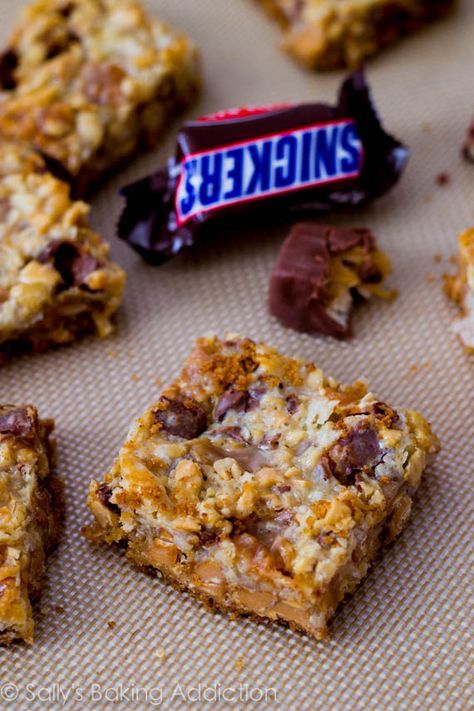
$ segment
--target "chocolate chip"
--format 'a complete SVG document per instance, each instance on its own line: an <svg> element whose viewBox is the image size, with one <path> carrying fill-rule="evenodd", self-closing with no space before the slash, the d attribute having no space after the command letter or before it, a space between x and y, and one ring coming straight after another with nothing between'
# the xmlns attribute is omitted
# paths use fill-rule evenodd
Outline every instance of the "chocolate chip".
<svg viewBox="0 0 474 711"><path fill-rule="evenodd" d="M12 90L16 87L16 80L14 75L19 63L18 55L15 50L10 49L0 54L0 88L7 91Z"/></svg>
<svg viewBox="0 0 474 711"><path fill-rule="evenodd" d="M356 475L362 470L372 469L381 461L382 453L377 433L373 428L361 424L353 428L346 436L339 439L329 452L329 464L332 475L343 485L348 486L355 484Z"/></svg>
<svg viewBox="0 0 474 711"><path fill-rule="evenodd" d="M13 407L5 412L5 408L0 409L0 434L11 435L18 437L23 437L27 438L32 436L36 429L36 417L31 409L24 407Z"/></svg>
<svg viewBox="0 0 474 711"><path fill-rule="evenodd" d="M207 429L207 418L206 414L200 405L196 401L187 400L184 402L163 397L160 401L158 408L154 412L155 420L162 425L162 429L169 434L177 437L181 437L185 439L194 439Z"/></svg>
<svg viewBox="0 0 474 711"><path fill-rule="evenodd" d="M97 490L97 497L100 503L107 508L112 511L116 513L120 513L120 509L118 505L110 501L112 494L112 490L107 483L102 483Z"/></svg>
<svg viewBox="0 0 474 711"><path fill-rule="evenodd" d="M215 420L220 421L223 419L228 410L233 410L240 411L244 410L248 400L249 395L247 391L230 390L223 393L220 397L215 408L214 415Z"/></svg>
<svg viewBox="0 0 474 711"><path fill-rule="evenodd" d="M280 493L285 493L291 490L291 486L289 485L278 485L274 488Z"/></svg>
<svg viewBox="0 0 474 711"><path fill-rule="evenodd" d="M49 47L46 55L46 59L49 60L54 58L68 50L73 42L80 42L80 38L73 31L69 31L66 35L61 38L57 40L52 42Z"/></svg>
<svg viewBox="0 0 474 711"><path fill-rule="evenodd" d="M80 285L85 282L89 274L99 268L100 268L100 263L96 258L89 254L83 253L73 260L71 267L71 271L73 276L74 285Z"/></svg>
<svg viewBox="0 0 474 711"><path fill-rule="evenodd" d="M80 248L71 242L57 239L49 243L37 257L37 261L41 263L53 262L54 267L60 274L66 288L83 285L88 275L93 271L101 267L101 262L91 255L81 251Z"/></svg>
<svg viewBox="0 0 474 711"><path fill-rule="evenodd" d="M66 3L59 11L59 12L63 18L68 19L71 15L75 8L75 4L72 2L68 3Z"/></svg>
<svg viewBox="0 0 474 711"><path fill-rule="evenodd" d="M267 392L267 388L264 386L258 386L248 391L248 399L245 407L245 411L250 411L256 408L260 403L262 396Z"/></svg>
<svg viewBox="0 0 474 711"><path fill-rule="evenodd" d="M219 538L219 533L215 531L211 530L204 530L206 529L200 531L198 535L199 541L202 546L206 546L211 545L216 542Z"/></svg>
<svg viewBox="0 0 474 711"><path fill-rule="evenodd" d="M73 177L60 161L56 159L44 152L40 150L38 150L39 155L41 156L45 164L46 168L53 176L62 181L73 187L74 183L74 179Z"/></svg>
<svg viewBox="0 0 474 711"><path fill-rule="evenodd" d="M299 400L296 395L292 394L289 394L286 399L287 407L287 411L291 414L293 414L298 410L299 406Z"/></svg>

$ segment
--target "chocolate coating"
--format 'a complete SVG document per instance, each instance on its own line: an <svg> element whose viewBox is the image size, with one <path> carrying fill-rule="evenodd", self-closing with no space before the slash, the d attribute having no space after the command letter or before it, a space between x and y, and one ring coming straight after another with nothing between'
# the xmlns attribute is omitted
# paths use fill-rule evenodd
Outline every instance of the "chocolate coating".
<svg viewBox="0 0 474 711"><path fill-rule="evenodd" d="M338 338L346 338L350 333L349 325L336 320L328 310L329 302L328 293L331 256L344 253L357 246L361 247L368 257L375 244L371 233L365 229L350 229L307 223L298 223L291 230L283 245L270 280L269 311L280 320L283 325L299 331L328 335ZM374 279L374 270L370 271L370 258L363 265L370 279Z"/></svg>

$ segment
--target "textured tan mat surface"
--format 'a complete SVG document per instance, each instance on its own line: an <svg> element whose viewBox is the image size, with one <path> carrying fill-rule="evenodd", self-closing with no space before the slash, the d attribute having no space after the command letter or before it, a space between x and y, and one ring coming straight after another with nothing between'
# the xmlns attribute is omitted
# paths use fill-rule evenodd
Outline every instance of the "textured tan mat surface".
<svg viewBox="0 0 474 711"><path fill-rule="evenodd" d="M67 485L67 524L62 544L51 560L33 648L20 645L0 651L1 690L15 708L61 708L68 693L67 707L84 709L127 694L118 707L143 708L151 702L166 708L393 709L473 709L470 621L472 617L472 518L474 365L448 330L453 312L441 293L439 278L456 246L456 233L474 222L474 168L463 163L458 151L474 106L474 2L466 0L457 15L405 41L370 64L369 79L386 126L413 149L409 166L398 188L372 206L351 215L326 217L345 224L370 226L394 261L393 283L401 294L394 304L377 303L361 310L355 320L356 339L345 344L286 331L267 316L265 303L269 272L284 234L284 225L264 233L236 234L229 231L157 270L147 266L113 235L119 209L118 186L148 171L172 151L175 126L162 149L133 163L95 196L92 222L112 243L114 256L128 271L129 283L115 336L104 342L92 340L43 356L25 358L0 370L1 400L35 402L43 415L56 418L60 471ZM174 377L195 336L213 330L221 333L227 329L239 331L315 362L342 381L364 376L387 402L415 407L431 419L444 449L422 485L410 524L398 542L376 564L365 582L335 618L330 641L321 644L287 630L210 614L190 598L131 568L117 551L92 547L81 538L81 527L89 517L85 504L88 481L106 472L131 422L159 392L155 380ZM158 0L149 3L155 12L191 33L202 48L207 88L194 115L241 104L288 100L333 99L342 74L308 75L277 50L278 31L250 0ZM0 0L0 35L6 36L21 3ZM447 172L451 179L443 188L434 183L438 173ZM228 689L226 701L208 702L205 698Z"/></svg>

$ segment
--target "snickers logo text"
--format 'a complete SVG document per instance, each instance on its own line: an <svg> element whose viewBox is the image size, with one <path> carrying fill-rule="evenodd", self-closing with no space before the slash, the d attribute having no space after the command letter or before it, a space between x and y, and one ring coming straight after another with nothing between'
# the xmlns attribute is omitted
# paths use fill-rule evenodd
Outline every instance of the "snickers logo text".
<svg viewBox="0 0 474 711"><path fill-rule="evenodd" d="M346 119L308 126L289 131L259 137L255 139L227 145L186 156L181 164L176 195L176 209L180 225L197 214L214 210L236 203L259 199L320 184L343 180L359 175L362 167L363 149L354 121Z"/></svg>

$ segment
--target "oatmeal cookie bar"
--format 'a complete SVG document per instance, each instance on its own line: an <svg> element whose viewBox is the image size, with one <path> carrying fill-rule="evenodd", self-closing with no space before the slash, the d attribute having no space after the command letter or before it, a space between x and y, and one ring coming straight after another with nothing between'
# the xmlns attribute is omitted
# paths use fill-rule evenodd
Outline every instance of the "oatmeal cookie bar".
<svg viewBox="0 0 474 711"><path fill-rule="evenodd" d="M97 523L85 532L94 541L123 544L134 564L159 571L173 584L226 611L248 614L259 620L284 622L318 638L325 637L327 622L346 593L351 592L362 579L381 544L394 538L405 525L424 467L438 449L437 439L422 416L410 410L395 410L372 395L360 381L346 387L325 376L315 365L281 355L275 349L235 335L222 340L212 337L199 339L178 380L164 390L158 401L134 423L115 464L102 482L92 481L88 501Z"/></svg>
<svg viewBox="0 0 474 711"><path fill-rule="evenodd" d="M24 10L22 18L0 59L0 135L30 142L47 157L56 170L72 182L77 194L84 192L115 165L144 145L153 144L176 112L192 100L199 84L196 51L190 40L162 23L149 17L141 4L132 0L37 0Z"/></svg>
<svg viewBox="0 0 474 711"><path fill-rule="evenodd" d="M455 5L456 0L257 0L278 20L285 30L284 47L302 63L311 68L322 69L359 66L364 59L378 52L386 46L392 44L404 35L416 30L430 21L443 15Z"/></svg>
<svg viewBox="0 0 474 711"><path fill-rule="evenodd" d="M103 337L111 331L111 318L121 302L125 278L125 273L109 259L109 246L87 225L88 207L82 202L70 200L68 185L54 177L47 171L43 160L26 146L0 140L0 362L8 356L26 350L41 351L50 346L63 344L86 332L96 332Z"/></svg>
<svg viewBox="0 0 474 711"><path fill-rule="evenodd" d="M41 591L47 552L57 543L62 515L62 497L59 482L52 473L53 445L49 437L54 425L53 420L40 420L35 408L30 405L0 405L0 644L7 644L18 638L32 643L34 627L31 602L38 597Z"/></svg>
<svg viewBox="0 0 474 711"><path fill-rule="evenodd" d="M396 292L385 288L382 282L392 269L389 258L377 248L374 236L366 228L346 228L310 223L298 223L293 226L281 249L278 259L272 271L269 294L269 310L284 326L313 334L319 333L343 339L351 336L350 319L353 304L356 299L369 299L372 295L385 299L394 299Z"/></svg>
<svg viewBox="0 0 474 711"><path fill-rule="evenodd" d="M457 304L461 315L454 323L452 328L459 337L468 350L474 351L474 226L459 235L459 261L457 274L453 276L445 276L444 285L446 294Z"/></svg>

